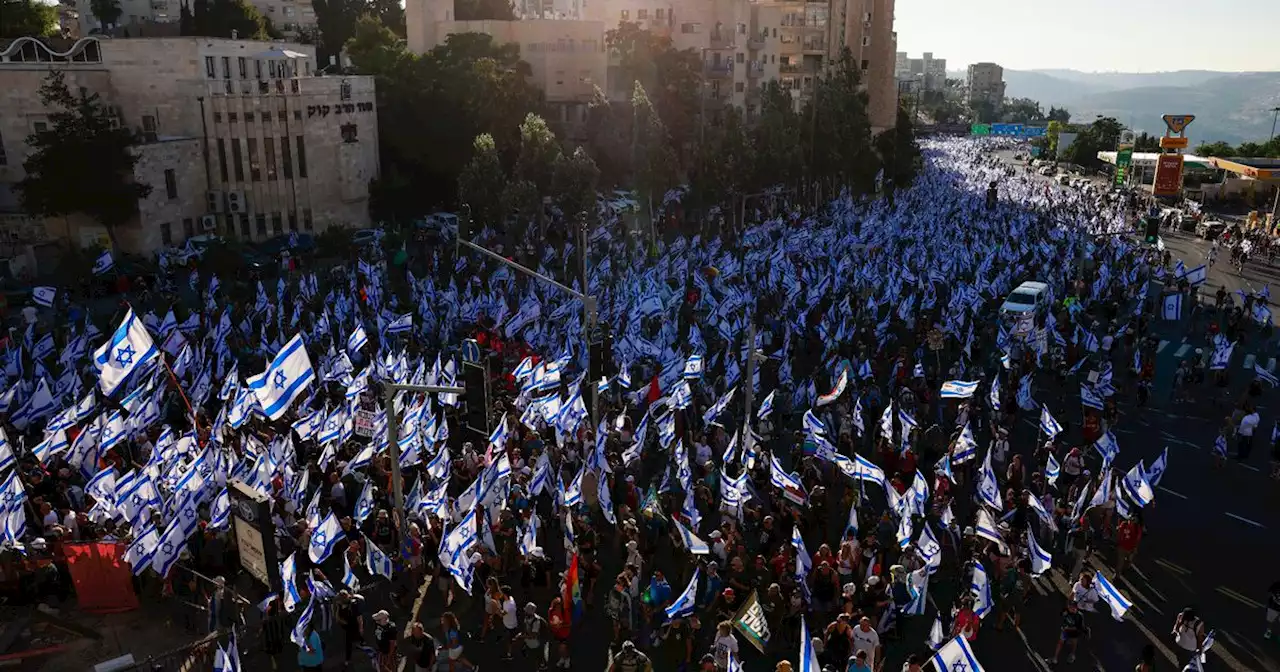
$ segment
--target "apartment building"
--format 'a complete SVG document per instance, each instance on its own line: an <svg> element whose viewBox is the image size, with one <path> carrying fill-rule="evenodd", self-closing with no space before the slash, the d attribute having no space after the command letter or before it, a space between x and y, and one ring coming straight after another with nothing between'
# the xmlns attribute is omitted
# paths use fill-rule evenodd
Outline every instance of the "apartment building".
<svg viewBox="0 0 1280 672"><path fill-rule="evenodd" d="M25 177L26 137L50 123L37 91L51 69L63 70L70 90L98 94L122 125L138 130L136 179L153 187L149 196L139 201L137 220L116 230L116 242L124 252L146 253L204 233L257 242L293 231L318 232L330 226L367 227L369 182L378 175L378 134L374 80L367 76L317 76L313 46L210 38L105 39L93 36L53 45L25 37L0 46L0 206L0 230L22 234L3 240L11 257L23 246L39 248L68 240L84 246L108 241L106 229L83 216L40 222L22 213L13 185Z"/></svg>
<svg viewBox="0 0 1280 672"><path fill-rule="evenodd" d="M534 67L533 83L547 91L548 101L561 107L561 118L571 120L580 113L597 85L616 100L629 96L634 86L622 78L617 57L606 54L604 33L627 21L670 37L675 48L693 50L703 59L703 95L711 116L722 105L734 105L753 113L763 84L777 79L794 97L798 105L812 93L816 76L847 47L862 70L870 97L872 124L878 132L893 125L897 104L897 88L893 77L897 38L892 29L894 0L839 0L763 2L744 0L696 0L676 3L671 0L578 0L554 10L576 18L565 20L532 19L509 22L455 22L453 0L405 0L409 49L420 53L442 43L450 32L484 32L520 45L522 56Z"/></svg>
<svg viewBox="0 0 1280 672"><path fill-rule="evenodd" d="M895 60L895 76L900 85L905 82L909 82L911 90L934 91L940 91L946 88L946 60L934 58L933 52L924 52L921 58L913 59L905 52L897 52Z"/></svg>
<svg viewBox="0 0 1280 672"><path fill-rule="evenodd" d="M992 106L993 111L998 112L1002 106L1005 95L1005 84L1003 80L1003 68L997 64L985 62L968 65L967 71L967 103L971 109L985 102Z"/></svg>
<svg viewBox="0 0 1280 672"><path fill-rule="evenodd" d="M286 39L295 39L300 36L314 34L317 29L317 21L311 0L250 0L250 4L256 7ZM121 12L118 24L133 36L141 34L138 27L154 24L177 24L180 20L182 3L186 2L189 7L191 0L118 0ZM79 35L111 32L93 13L91 0L76 0L75 8L79 21Z"/></svg>

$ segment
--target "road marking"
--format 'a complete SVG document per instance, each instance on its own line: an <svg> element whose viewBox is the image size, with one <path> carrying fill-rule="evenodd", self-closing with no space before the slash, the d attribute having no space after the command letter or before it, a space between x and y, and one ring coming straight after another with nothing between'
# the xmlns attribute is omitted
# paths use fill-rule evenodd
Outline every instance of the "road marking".
<svg viewBox="0 0 1280 672"><path fill-rule="evenodd" d="M1244 463L1239 463L1239 466L1255 472L1260 472L1260 468Z"/></svg>
<svg viewBox="0 0 1280 672"><path fill-rule="evenodd" d="M1253 368L1256 361L1256 355L1252 354L1247 354L1244 360L1242 368L1248 370Z"/></svg>
<svg viewBox="0 0 1280 672"><path fill-rule="evenodd" d="M1175 491L1169 489L1162 486L1157 486L1159 490L1176 497L1185 500L1189 499L1189 497Z"/></svg>
<svg viewBox="0 0 1280 672"><path fill-rule="evenodd" d="M1162 353L1165 348L1169 345L1170 341L1166 340L1161 340L1158 345L1156 353L1158 354Z"/></svg>
<svg viewBox="0 0 1280 672"><path fill-rule="evenodd" d="M1189 575L1191 571L1170 561L1163 559L1156 559L1154 562L1158 565L1176 574L1183 575Z"/></svg>
<svg viewBox="0 0 1280 672"><path fill-rule="evenodd" d="M1192 345L1188 343L1183 343L1178 349L1175 353L1175 358L1182 358L1192 349Z"/></svg>
<svg viewBox="0 0 1280 672"><path fill-rule="evenodd" d="M1257 522L1237 515L1229 512L1225 512L1225 515L1238 520L1245 523L1249 524L1262 529L1265 529L1265 526Z"/></svg>
<svg viewBox="0 0 1280 672"><path fill-rule="evenodd" d="M1263 609L1264 605L1224 586L1220 586L1215 589L1218 593L1256 609Z"/></svg>

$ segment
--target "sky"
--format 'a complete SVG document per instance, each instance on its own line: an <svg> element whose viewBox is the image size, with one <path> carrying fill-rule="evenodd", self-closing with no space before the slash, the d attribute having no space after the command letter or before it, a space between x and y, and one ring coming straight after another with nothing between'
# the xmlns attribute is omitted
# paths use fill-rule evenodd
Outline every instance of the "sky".
<svg viewBox="0 0 1280 672"><path fill-rule="evenodd" d="M948 70L962 70L970 63L991 61L1013 70L1063 68L1091 72L1152 72L1177 70L1280 71L1280 53L1274 31L1280 24L1280 0L1219 0L1180 2L1173 0L1075 0L1068 2L997 0L896 0L895 23L899 49L918 59L925 50L947 60Z"/></svg>

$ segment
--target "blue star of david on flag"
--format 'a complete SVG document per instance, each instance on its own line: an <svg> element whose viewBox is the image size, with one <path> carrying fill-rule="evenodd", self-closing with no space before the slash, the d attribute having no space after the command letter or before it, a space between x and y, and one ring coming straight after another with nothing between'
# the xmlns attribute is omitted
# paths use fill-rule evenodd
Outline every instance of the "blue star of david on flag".
<svg viewBox="0 0 1280 672"><path fill-rule="evenodd" d="M313 535L313 543L321 546L325 545L327 540L327 536L323 530L317 530Z"/></svg>
<svg viewBox="0 0 1280 672"><path fill-rule="evenodd" d="M281 389L285 388L288 382L288 375L283 371L276 371L273 382L277 389Z"/></svg>
<svg viewBox="0 0 1280 672"><path fill-rule="evenodd" d="M132 345L126 344L125 346L118 349L116 353L116 361L122 366L127 366L131 364L135 353Z"/></svg>

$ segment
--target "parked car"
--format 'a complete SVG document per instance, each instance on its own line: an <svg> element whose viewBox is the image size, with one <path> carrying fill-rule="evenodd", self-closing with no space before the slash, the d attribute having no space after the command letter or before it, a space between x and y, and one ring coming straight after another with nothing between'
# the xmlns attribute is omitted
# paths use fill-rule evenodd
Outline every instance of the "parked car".
<svg viewBox="0 0 1280 672"><path fill-rule="evenodd" d="M1195 234L1199 237L1206 240L1213 240L1217 238L1226 230L1227 226L1225 223L1218 221L1210 221L1206 220L1198 224L1195 229Z"/></svg>
<svg viewBox="0 0 1280 672"><path fill-rule="evenodd" d="M1026 315L1039 312L1047 307L1049 286L1044 282L1026 281L1019 285L1006 299L1000 309L1001 315L1015 319Z"/></svg>

